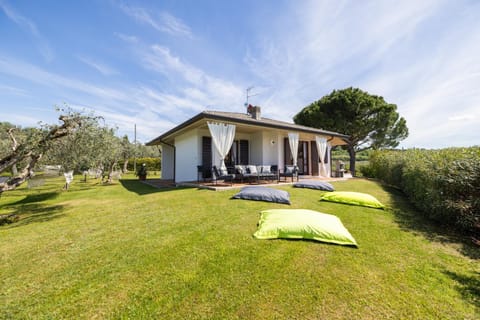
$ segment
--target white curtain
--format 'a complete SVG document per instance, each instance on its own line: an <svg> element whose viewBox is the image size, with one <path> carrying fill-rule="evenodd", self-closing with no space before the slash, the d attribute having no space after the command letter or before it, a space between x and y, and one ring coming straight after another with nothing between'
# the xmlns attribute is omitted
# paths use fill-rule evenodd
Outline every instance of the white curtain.
<svg viewBox="0 0 480 320"><path fill-rule="evenodd" d="M220 155L221 159L220 167L222 170L226 170L226 168L224 160L230 149L232 145L234 139L235 133L235 125L226 124L222 123L215 123L207 122L211 136L215 146Z"/></svg>
<svg viewBox="0 0 480 320"><path fill-rule="evenodd" d="M327 143L327 161L328 165L326 167L326 173L327 177L331 177L331 144L329 143Z"/></svg>
<svg viewBox="0 0 480 320"><path fill-rule="evenodd" d="M293 165L296 166L297 166L298 147L299 143L299 134L297 133L288 133L289 143L290 148L293 160Z"/></svg>
<svg viewBox="0 0 480 320"><path fill-rule="evenodd" d="M328 174L327 169L325 165L325 156L328 149L327 139L323 137L316 136L316 143L319 156L321 165L320 170L320 176L327 177L328 177Z"/></svg>

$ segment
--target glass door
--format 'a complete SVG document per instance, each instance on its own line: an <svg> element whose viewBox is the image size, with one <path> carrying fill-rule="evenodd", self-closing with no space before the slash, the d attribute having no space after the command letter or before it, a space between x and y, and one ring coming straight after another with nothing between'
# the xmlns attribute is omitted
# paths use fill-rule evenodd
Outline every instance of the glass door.
<svg viewBox="0 0 480 320"><path fill-rule="evenodd" d="M308 146L308 142L306 141L299 141L298 152L297 164L299 169L299 174L302 175L308 175L309 173L309 159Z"/></svg>

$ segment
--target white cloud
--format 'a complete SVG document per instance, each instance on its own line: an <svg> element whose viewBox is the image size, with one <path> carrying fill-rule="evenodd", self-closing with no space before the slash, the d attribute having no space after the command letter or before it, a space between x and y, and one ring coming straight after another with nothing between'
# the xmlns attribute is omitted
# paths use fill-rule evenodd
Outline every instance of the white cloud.
<svg viewBox="0 0 480 320"><path fill-rule="evenodd" d="M184 89L179 93L184 103L189 101L190 109L195 104L197 110L204 109L206 105L211 105L218 106L227 110L237 110L243 103L244 94L242 88L228 80L222 79L208 74L204 71L183 61L177 56L171 54L170 49L159 45L153 45L150 49L141 53L145 68L151 70L161 73L167 77L173 82L179 82Z"/></svg>
<svg viewBox="0 0 480 320"><path fill-rule="evenodd" d="M36 40L39 51L46 61L51 62L54 57L54 53L50 46L39 31L35 23L29 19L23 16L18 13L11 7L7 3L7 2L2 0L0 3L0 8L5 14L8 18L20 27L28 32L33 35Z"/></svg>
<svg viewBox="0 0 480 320"><path fill-rule="evenodd" d="M480 104L480 92L477 87L480 82L480 24L477 16L478 6L465 2L452 4L448 1L427 1L382 2L374 1L353 2L349 1L337 2L311 1L302 5L292 5L289 17L279 17L279 22L257 36L254 46L250 45L246 52L244 61L260 82L269 85L271 89L254 98L269 112L276 113L289 119L305 106L336 89L353 86L384 97L387 102L398 104L400 115L406 117L411 136L402 144L407 146L443 144L440 133L444 131L462 134L466 131L466 121L456 121L456 127L449 120L464 115L475 115ZM463 120L475 121L478 117Z"/></svg>
<svg viewBox="0 0 480 320"><path fill-rule="evenodd" d="M106 76L114 75L119 73L118 71L110 67L103 63L94 60L88 57L82 56L77 56L78 59L84 63L89 66Z"/></svg>
<svg viewBox="0 0 480 320"><path fill-rule="evenodd" d="M192 37L192 33L190 29L184 22L167 12L163 12L159 15L163 23L162 30L163 31L168 33L172 35L180 35L188 37Z"/></svg>
<svg viewBox="0 0 480 320"><path fill-rule="evenodd" d="M475 120L476 118L476 116L475 115L467 114L465 115L458 115L452 116L447 119L450 121L464 121Z"/></svg>
<svg viewBox="0 0 480 320"><path fill-rule="evenodd" d="M10 113L0 113L0 118L3 119L9 119L9 122L14 123L21 123L24 125L22 126L30 127L34 127L38 126L38 120L36 117L32 117L21 115L13 115L9 112Z"/></svg>
<svg viewBox="0 0 480 320"><path fill-rule="evenodd" d="M69 78L53 73L46 71L39 67L10 58L0 56L0 72L11 76L24 79L45 86L57 88L58 87L71 89L95 96L100 99L126 100L128 96L124 91L98 86L74 79Z"/></svg>
<svg viewBox="0 0 480 320"><path fill-rule="evenodd" d="M114 35L120 39L126 42L131 43L138 43L139 41L137 37L135 36L123 34L124 33L115 32Z"/></svg>
<svg viewBox="0 0 480 320"><path fill-rule="evenodd" d="M190 29L184 22L167 12L162 12L153 16L151 12L144 8L132 6L121 3L120 2L119 6L122 11L126 14L132 17L139 22L150 26L159 31L175 36L182 36L190 38L192 37L192 33Z"/></svg>
<svg viewBox="0 0 480 320"><path fill-rule="evenodd" d="M0 84L0 92L2 92L6 94L9 94L21 96L27 96L27 92L26 90L10 86Z"/></svg>

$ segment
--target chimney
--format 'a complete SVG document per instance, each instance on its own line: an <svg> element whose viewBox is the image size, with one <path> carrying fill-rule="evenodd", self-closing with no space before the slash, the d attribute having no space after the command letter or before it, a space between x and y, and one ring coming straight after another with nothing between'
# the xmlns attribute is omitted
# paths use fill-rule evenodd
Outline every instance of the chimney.
<svg viewBox="0 0 480 320"><path fill-rule="evenodd" d="M258 106L252 106L250 103L247 108L247 113L251 115L253 119L260 120L261 118L261 108Z"/></svg>
<svg viewBox="0 0 480 320"><path fill-rule="evenodd" d="M259 106L255 106L254 108L253 106L252 114L252 118L258 120L262 119L261 118L261 108Z"/></svg>

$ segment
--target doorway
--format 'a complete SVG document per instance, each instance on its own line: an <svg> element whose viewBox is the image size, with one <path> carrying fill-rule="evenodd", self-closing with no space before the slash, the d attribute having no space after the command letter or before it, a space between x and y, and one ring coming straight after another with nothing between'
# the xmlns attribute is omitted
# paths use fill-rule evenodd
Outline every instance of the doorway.
<svg viewBox="0 0 480 320"><path fill-rule="evenodd" d="M309 173L309 161L308 142L306 141L299 141L298 151L297 164L297 165L299 169L299 174L302 175L308 175Z"/></svg>

